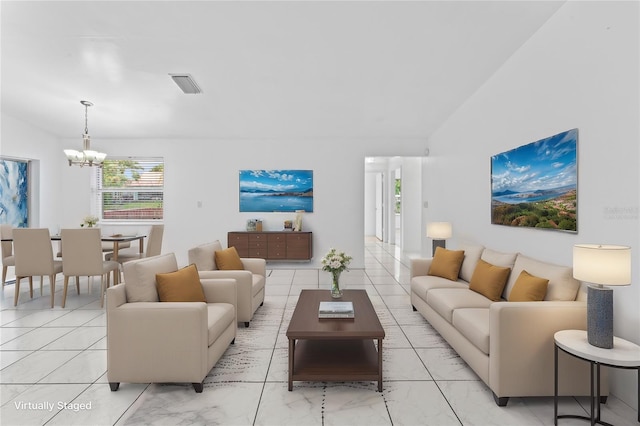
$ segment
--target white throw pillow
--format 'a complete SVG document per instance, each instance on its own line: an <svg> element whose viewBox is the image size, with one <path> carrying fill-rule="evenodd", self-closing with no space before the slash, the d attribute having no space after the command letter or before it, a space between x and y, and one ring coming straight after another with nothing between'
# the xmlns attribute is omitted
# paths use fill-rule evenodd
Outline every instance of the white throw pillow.
<svg viewBox="0 0 640 426"><path fill-rule="evenodd" d="M544 300L551 301L572 301L576 299L577 293L580 286L580 282L573 278L572 267L558 265L538 260L519 254L516 260L509 279L503 293L503 297L508 300L509 295L520 273L524 270L533 275L539 277L549 280L546 294Z"/></svg>
<svg viewBox="0 0 640 426"><path fill-rule="evenodd" d="M467 242L463 242L460 246L460 248L465 253L463 262L460 271L459 276L465 281L470 282L476 267L478 261L481 257L481 255L484 249L484 246L471 243Z"/></svg>
<svg viewBox="0 0 640 426"><path fill-rule="evenodd" d="M213 242L200 245L189 250L188 254L189 262L195 264L199 271L210 271L218 269L215 263L215 252L222 250L222 246L219 240Z"/></svg>
<svg viewBox="0 0 640 426"><path fill-rule="evenodd" d="M156 285L156 274L173 272L178 270L177 261L174 252L161 255L123 263L125 285L125 289L127 297L127 302L158 302L159 300Z"/></svg>

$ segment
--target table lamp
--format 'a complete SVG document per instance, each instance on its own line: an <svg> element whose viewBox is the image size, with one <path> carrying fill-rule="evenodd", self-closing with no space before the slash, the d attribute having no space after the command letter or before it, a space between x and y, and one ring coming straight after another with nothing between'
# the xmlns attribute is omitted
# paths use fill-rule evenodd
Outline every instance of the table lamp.
<svg viewBox="0 0 640 426"><path fill-rule="evenodd" d="M626 246L610 245L580 244L573 247L573 276L578 280L591 283L588 287L587 314L587 333L589 345L607 349L613 348L613 290L604 286L630 285L631 281L631 248Z"/></svg>
<svg viewBox="0 0 640 426"><path fill-rule="evenodd" d="M439 247L446 248L445 240L452 237L452 227L451 223L447 222L431 222L427 224L426 236L433 240L432 243L432 255L435 255L436 248Z"/></svg>

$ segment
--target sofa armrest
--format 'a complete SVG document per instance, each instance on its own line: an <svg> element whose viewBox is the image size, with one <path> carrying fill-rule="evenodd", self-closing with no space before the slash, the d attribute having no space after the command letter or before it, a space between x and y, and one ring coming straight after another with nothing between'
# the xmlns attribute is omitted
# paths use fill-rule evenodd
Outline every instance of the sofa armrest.
<svg viewBox="0 0 640 426"><path fill-rule="evenodd" d="M116 307L111 306L107 313L107 344L108 378L110 382L127 382L142 383L150 381L183 381L200 382L207 372L208 330L208 314L206 304L201 302L138 302L122 304ZM109 289L108 300L113 300L114 288Z"/></svg>
<svg viewBox="0 0 640 426"><path fill-rule="evenodd" d="M428 275L428 272L432 262L433 258L415 258L411 259L410 270L410 278L417 276L424 276Z"/></svg>
<svg viewBox="0 0 640 426"><path fill-rule="evenodd" d="M245 269L256 275L260 275L266 278L266 260L259 258L241 258L241 260Z"/></svg>
<svg viewBox="0 0 640 426"><path fill-rule="evenodd" d="M227 278L226 279L220 278L215 279L201 279L201 282L207 303L226 303L233 304L237 311L237 284L235 279Z"/></svg>
<svg viewBox="0 0 640 426"><path fill-rule="evenodd" d="M112 310L126 303L127 303L126 296L125 283L121 283L107 289L107 311Z"/></svg>
<svg viewBox="0 0 640 426"><path fill-rule="evenodd" d="M490 386L497 396L537 395L553 395L554 347L554 332L566 329L586 329L587 307L585 302L564 301L510 302L494 302L490 306L490 364L489 368ZM571 368L567 368L566 375L571 376ZM568 382L573 378L567 377Z"/></svg>
<svg viewBox="0 0 640 426"><path fill-rule="evenodd" d="M205 279L232 279L236 281L236 290L237 294L236 305L236 310L239 321L245 321L245 318L251 318L251 307L253 283L253 276L251 272L247 270L217 270L213 271L200 271L199 275L203 283Z"/></svg>

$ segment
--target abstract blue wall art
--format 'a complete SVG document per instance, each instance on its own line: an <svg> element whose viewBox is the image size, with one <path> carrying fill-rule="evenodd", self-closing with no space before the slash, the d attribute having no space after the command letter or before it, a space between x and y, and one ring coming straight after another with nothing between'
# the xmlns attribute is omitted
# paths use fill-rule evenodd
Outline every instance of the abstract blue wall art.
<svg viewBox="0 0 640 426"><path fill-rule="evenodd" d="M577 232L577 151L578 129L572 129L491 157L491 224Z"/></svg>
<svg viewBox="0 0 640 426"><path fill-rule="evenodd" d="M28 196L28 167L29 163L25 161L5 159L0 159L0 223L5 224L10 224L14 227L29 227Z"/></svg>
<svg viewBox="0 0 640 426"><path fill-rule="evenodd" d="M240 212L294 212L301 209L307 212L313 212L313 170L239 170L239 206Z"/></svg>

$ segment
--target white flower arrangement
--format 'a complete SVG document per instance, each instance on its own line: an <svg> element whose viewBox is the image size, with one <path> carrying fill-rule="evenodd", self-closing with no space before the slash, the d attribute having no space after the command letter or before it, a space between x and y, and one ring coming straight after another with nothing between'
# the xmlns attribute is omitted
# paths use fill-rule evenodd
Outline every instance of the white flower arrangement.
<svg viewBox="0 0 640 426"><path fill-rule="evenodd" d="M334 248L330 248L329 252L321 259L322 269L332 273L345 271L353 258L342 251L339 251Z"/></svg>
<svg viewBox="0 0 640 426"><path fill-rule="evenodd" d="M84 217L83 222L81 225L81 227L87 226L88 227L92 227L96 225L99 220L99 218L95 216L89 215L88 215Z"/></svg>

